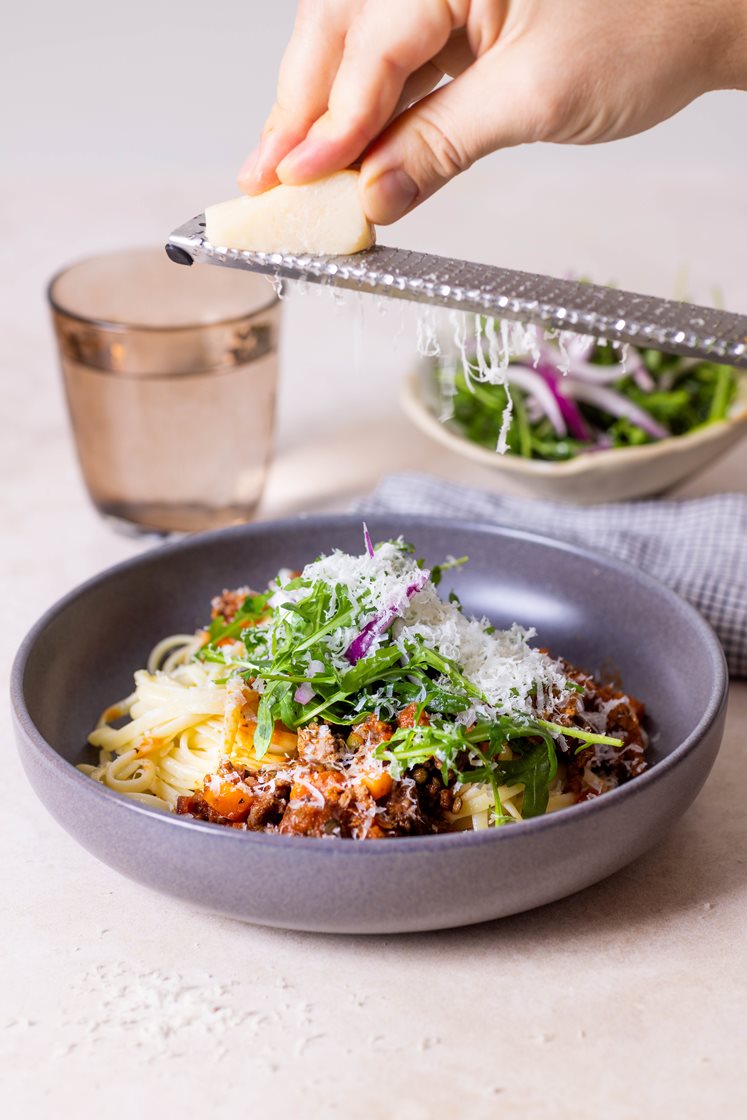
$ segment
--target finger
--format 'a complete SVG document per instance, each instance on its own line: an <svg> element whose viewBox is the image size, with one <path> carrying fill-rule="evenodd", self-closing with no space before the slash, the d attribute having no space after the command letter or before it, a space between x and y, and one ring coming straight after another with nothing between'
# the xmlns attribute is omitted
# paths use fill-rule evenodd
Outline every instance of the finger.
<svg viewBox="0 0 747 1120"><path fill-rule="evenodd" d="M357 159L394 113L407 79L446 46L458 17L447 0L421 0L417 3L394 0L369 0L353 23L347 36L342 58L331 88L328 111L316 121L305 140L286 157L278 168L279 179L287 183L302 183L345 167Z"/></svg>
<svg viewBox="0 0 747 1120"><path fill-rule="evenodd" d="M259 193L278 183L275 169L284 156L303 140L312 124L327 108L330 90L342 56L347 30L358 11L362 8L364 0L301 0L291 38L284 54L279 71L276 101L264 126L260 143L246 159L239 172L239 185L247 193Z"/></svg>
<svg viewBox="0 0 747 1120"><path fill-rule="evenodd" d="M396 220L482 156L494 150L534 139L536 131L535 111L536 91L527 79L528 65L524 65L524 52L487 53L451 83L434 91L396 119L373 145L362 164L361 184L367 216L373 223L386 224Z"/></svg>
<svg viewBox="0 0 747 1120"><path fill-rule="evenodd" d="M438 84L444 76L444 71L433 63L428 61L407 79L392 116L396 115L432 91Z"/></svg>
<svg viewBox="0 0 747 1120"><path fill-rule="evenodd" d="M452 34L446 46L429 61L412 74L406 81L394 112L395 116L432 91L446 74L453 78L460 74L474 62L475 58L464 31L460 29Z"/></svg>
<svg viewBox="0 0 747 1120"><path fill-rule="evenodd" d="M459 75L470 65L474 63L476 56L471 46L465 29L461 28L453 32L445 46L431 61L446 74L452 77Z"/></svg>
<svg viewBox="0 0 747 1120"><path fill-rule="evenodd" d="M461 73L474 62L474 56L463 32L459 31L452 35L445 48L436 55L432 60L421 67L407 79L392 117L396 117L400 113L433 90L447 74L452 77Z"/></svg>

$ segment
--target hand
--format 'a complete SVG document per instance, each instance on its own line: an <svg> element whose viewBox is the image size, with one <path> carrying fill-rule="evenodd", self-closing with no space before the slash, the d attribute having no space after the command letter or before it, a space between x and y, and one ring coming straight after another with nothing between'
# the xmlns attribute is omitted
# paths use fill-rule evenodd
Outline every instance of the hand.
<svg viewBox="0 0 747 1120"><path fill-rule="evenodd" d="M514 0L301 0L293 34L281 65L276 100L258 146L241 169L238 182L246 193L259 193L278 183L302 184L362 160L361 183L367 217L380 225L396 220L482 156L497 149L535 141L582 144L618 139L652 127L712 88L747 87L747 0ZM445 74L454 80L436 89Z"/></svg>

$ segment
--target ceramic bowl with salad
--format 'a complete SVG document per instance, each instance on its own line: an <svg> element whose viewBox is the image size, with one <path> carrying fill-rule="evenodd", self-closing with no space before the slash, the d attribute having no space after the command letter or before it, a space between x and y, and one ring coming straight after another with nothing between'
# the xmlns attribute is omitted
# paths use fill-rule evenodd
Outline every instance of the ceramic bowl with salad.
<svg viewBox="0 0 747 1120"><path fill-rule="evenodd" d="M464 345L458 360L437 355L423 358L419 369L404 383L403 404L407 413L424 432L452 450L508 477L520 489L535 496L585 503L626 499L663 492L708 465L747 433L747 375L738 369L708 361L622 346L571 334L548 340L537 330L524 351L512 351L499 380L486 377L483 357ZM507 406L511 423L506 426Z"/></svg>

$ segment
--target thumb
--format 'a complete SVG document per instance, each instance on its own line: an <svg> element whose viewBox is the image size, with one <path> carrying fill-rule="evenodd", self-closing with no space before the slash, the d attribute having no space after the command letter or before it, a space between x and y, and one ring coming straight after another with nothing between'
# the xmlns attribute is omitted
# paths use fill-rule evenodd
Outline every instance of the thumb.
<svg viewBox="0 0 747 1120"><path fill-rule="evenodd" d="M484 155L492 151L534 139L537 132L526 70L489 51L461 75L424 98L398 117L377 139L368 152L361 166L361 183L365 212L374 224L388 224L398 219Z"/></svg>

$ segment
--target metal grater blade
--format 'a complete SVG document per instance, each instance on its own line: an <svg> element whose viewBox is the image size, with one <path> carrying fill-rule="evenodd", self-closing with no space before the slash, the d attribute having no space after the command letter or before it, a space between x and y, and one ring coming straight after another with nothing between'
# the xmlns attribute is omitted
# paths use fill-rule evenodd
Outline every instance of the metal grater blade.
<svg viewBox="0 0 747 1120"><path fill-rule="evenodd" d="M285 279L303 280L501 318L535 323L550 329L560 329L747 368L747 316L580 282L559 279L417 252L380 246L349 256L332 257L243 251L212 246L205 238L205 215L199 215L172 232L165 249L172 260L185 266L197 262L254 271Z"/></svg>

